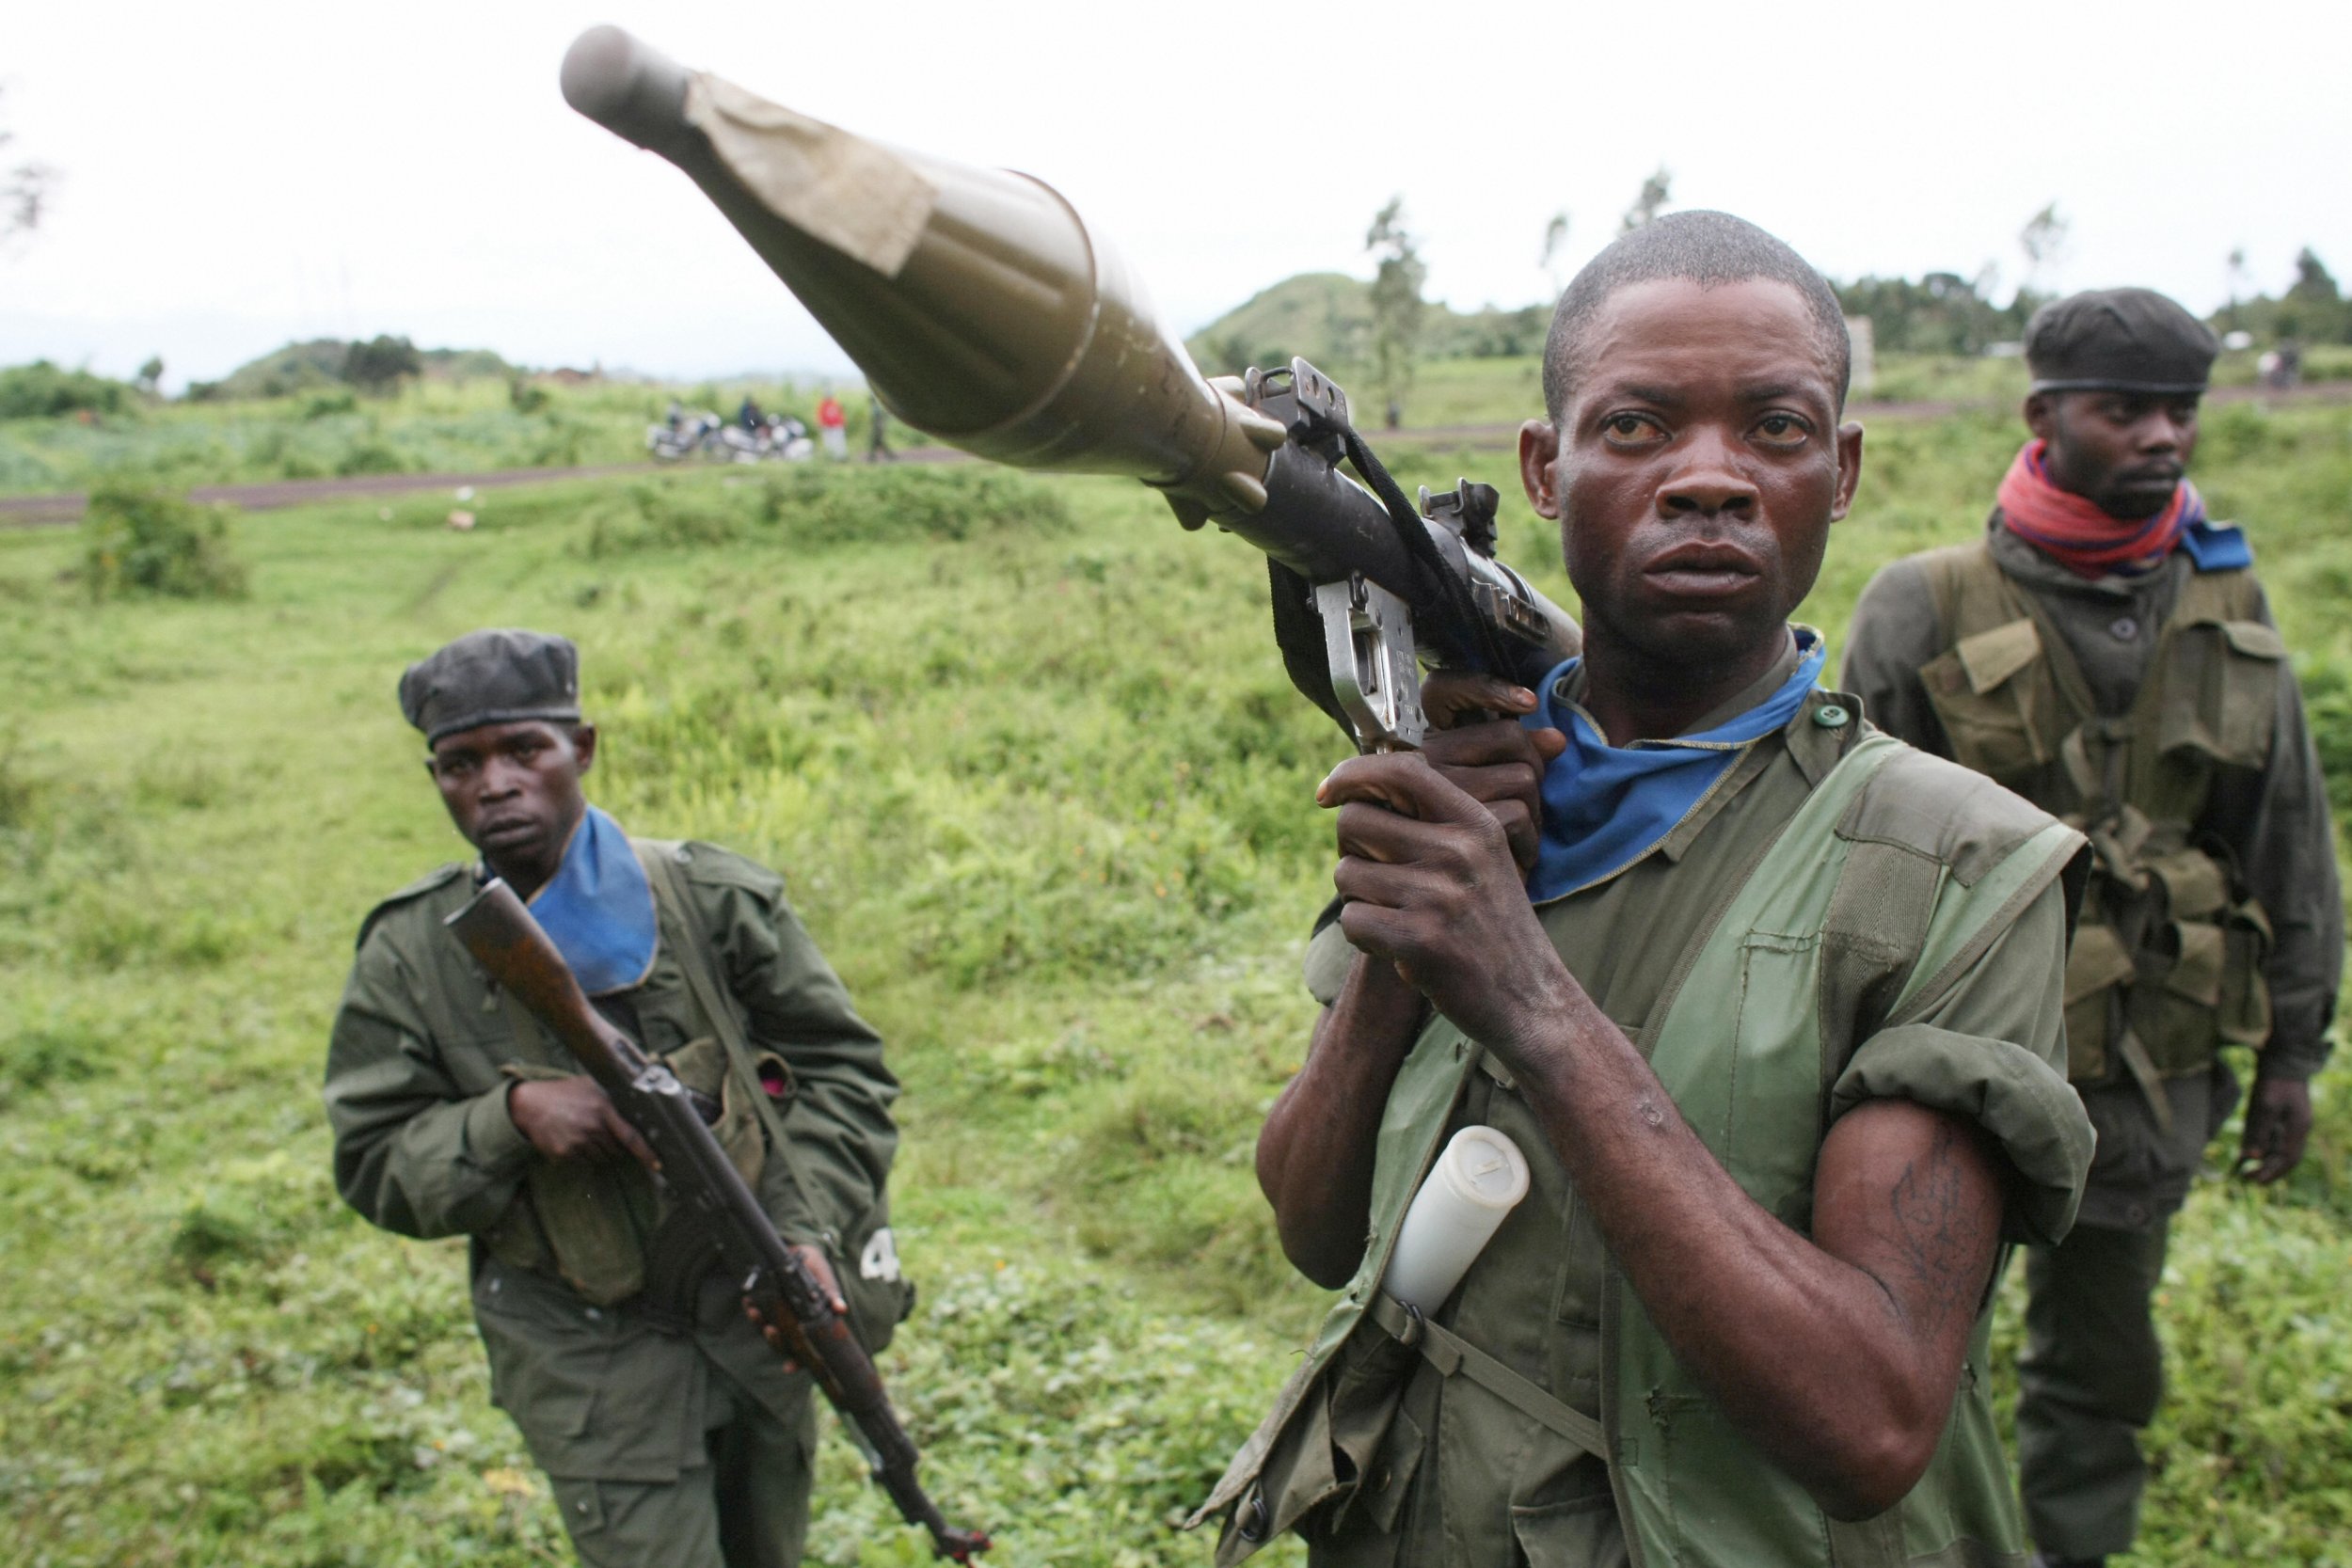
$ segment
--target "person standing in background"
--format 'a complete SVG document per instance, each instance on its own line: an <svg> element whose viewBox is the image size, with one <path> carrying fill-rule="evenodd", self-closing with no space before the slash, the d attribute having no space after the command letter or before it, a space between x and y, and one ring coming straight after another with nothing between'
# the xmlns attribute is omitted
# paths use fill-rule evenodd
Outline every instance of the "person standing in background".
<svg viewBox="0 0 2352 1568"><path fill-rule="evenodd" d="M2240 530L2211 522L2186 477L2216 340L2173 300L2141 288L2082 293L2042 308L2027 327L2029 440L2002 482L1983 537L1890 564L1865 589L1852 621L1841 678L1875 723L1915 745L1980 771L2088 832L2099 852L2066 974L2070 1075L2099 1135L2078 1225L2062 1242L2027 1252L2028 1302L2017 1426L2026 1522L2045 1565L2094 1564L2133 1545L2147 1473L2137 1434L2159 1406L2163 1359L2150 1303L2164 1266L2169 1221L2240 1091L2220 1047L2253 1047L2256 1072L2237 1169L2259 1183L2280 1180L2300 1162L2312 1119L2308 1080L2327 1060L2344 934L2328 798L2295 678Z"/></svg>
<svg viewBox="0 0 2352 1568"><path fill-rule="evenodd" d="M843 461L847 457L846 415L840 401L828 391L818 404L818 419L824 449L829 458Z"/></svg>
<svg viewBox="0 0 2352 1568"><path fill-rule="evenodd" d="M338 1191L369 1222L407 1237L468 1236L473 1314L489 1360L491 1396L519 1428L587 1568L788 1568L803 1559L817 1441L810 1376L777 1356L744 1315L739 1281L724 1275L648 1171L652 1153L602 1091L513 997L493 985L443 925L493 875L524 897L598 1010L708 1106L714 1132L782 1237L801 1254L866 1344L878 1349L912 1304L889 1230L885 1186L898 1141L883 1048L792 911L775 872L713 845L634 838L584 796L599 737L580 708L577 648L564 637L495 628L464 636L406 671L398 688L403 713L426 738L428 774L478 863L447 864L381 903L362 924L351 976L332 1027L325 1086Z"/></svg>

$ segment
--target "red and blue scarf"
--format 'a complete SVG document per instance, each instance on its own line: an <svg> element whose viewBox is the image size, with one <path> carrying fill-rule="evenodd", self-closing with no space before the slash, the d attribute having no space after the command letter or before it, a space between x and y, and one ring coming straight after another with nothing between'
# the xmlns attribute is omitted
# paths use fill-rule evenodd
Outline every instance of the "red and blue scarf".
<svg viewBox="0 0 2352 1568"><path fill-rule="evenodd" d="M1997 500L2006 528L2082 577L2093 578L2112 573L2136 574L2153 568L2178 548L2187 552L2200 572L2250 566L2251 549L2240 529L2209 522L2200 492L2184 478L2162 511L2146 519L2117 518L2085 497L2060 488L2048 478L2045 461L2046 442L2037 438L2023 447L1999 485Z"/></svg>

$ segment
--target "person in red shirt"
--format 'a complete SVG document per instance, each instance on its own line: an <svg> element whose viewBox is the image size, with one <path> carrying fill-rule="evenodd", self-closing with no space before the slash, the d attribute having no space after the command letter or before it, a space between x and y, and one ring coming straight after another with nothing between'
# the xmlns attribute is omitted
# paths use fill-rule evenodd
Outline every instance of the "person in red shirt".
<svg viewBox="0 0 2352 1568"><path fill-rule="evenodd" d="M846 414L838 399L828 392L818 404L818 419L824 448L829 457L837 460L847 459Z"/></svg>

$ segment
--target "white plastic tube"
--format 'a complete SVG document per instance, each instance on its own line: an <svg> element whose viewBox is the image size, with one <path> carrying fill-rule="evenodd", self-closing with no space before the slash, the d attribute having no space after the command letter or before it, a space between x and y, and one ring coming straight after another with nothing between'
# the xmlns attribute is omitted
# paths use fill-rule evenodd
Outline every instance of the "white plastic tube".
<svg viewBox="0 0 2352 1568"><path fill-rule="evenodd" d="M1512 1209L1526 1196L1531 1180L1523 1154L1508 1137L1491 1128L1474 1125L1463 1128L1450 1140L1409 1206L1382 1281L1383 1291L1427 1315L1441 1306Z"/></svg>

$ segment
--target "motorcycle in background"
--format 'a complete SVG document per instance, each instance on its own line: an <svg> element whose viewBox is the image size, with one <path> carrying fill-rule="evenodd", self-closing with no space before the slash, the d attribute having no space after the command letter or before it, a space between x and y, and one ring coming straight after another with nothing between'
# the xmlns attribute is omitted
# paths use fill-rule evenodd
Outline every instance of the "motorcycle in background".
<svg viewBox="0 0 2352 1568"><path fill-rule="evenodd" d="M814 454L815 445L803 422L790 415L770 416L751 428L723 420L711 410L680 411L666 420L649 424L645 436L646 450L657 462L678 462L697 455L712 461L755 463L767 460L802 461Z"/></svg>

